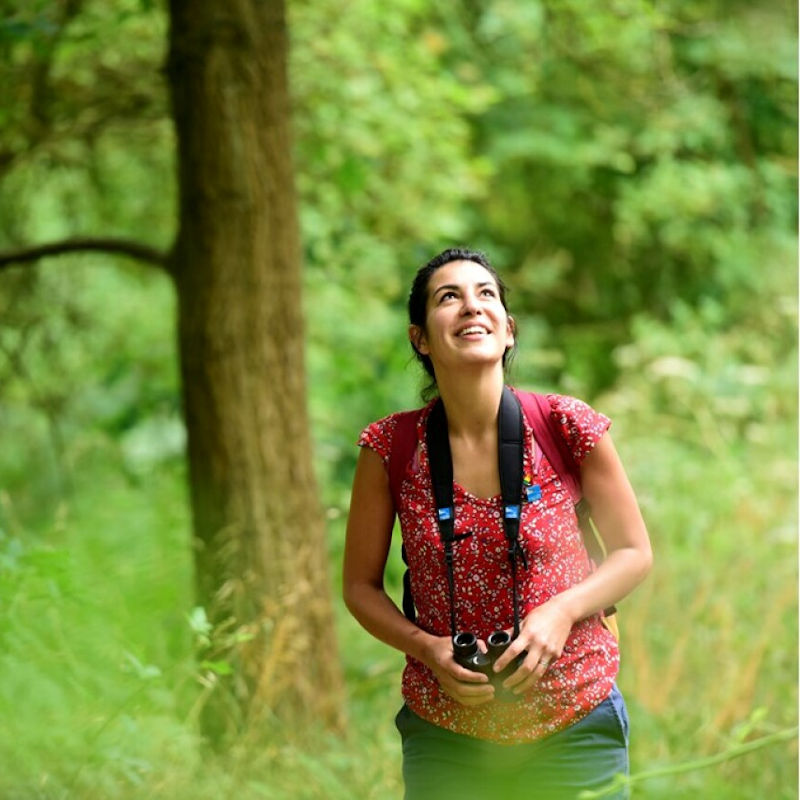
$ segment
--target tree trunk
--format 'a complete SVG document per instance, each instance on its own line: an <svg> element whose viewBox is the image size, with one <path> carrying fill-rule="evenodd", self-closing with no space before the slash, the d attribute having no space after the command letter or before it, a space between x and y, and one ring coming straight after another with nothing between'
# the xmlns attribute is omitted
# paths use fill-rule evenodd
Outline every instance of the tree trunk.
<svg viewBox="0 0 800 800"><path fill-rule="evenodd" d="M297 731L311 719L337 724L340 710L340 674L334 636L324 528L312 468L304 365L299 236L291 156L287 75L287 34L283 0L170 0L170 50L168 66L179 152L180 226L172 261L179 303L179 342L188 443L189 471L194 527L197 593L215 630L205 658L208 693L202 718L204 730L214 741L276 718Z"/></svg>

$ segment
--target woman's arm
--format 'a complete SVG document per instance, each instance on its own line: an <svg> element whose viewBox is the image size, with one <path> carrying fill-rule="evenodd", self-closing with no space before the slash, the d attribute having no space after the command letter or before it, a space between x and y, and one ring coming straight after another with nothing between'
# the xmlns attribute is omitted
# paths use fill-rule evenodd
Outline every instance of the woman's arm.
<svg viewBox="0 0 800 800"><path fill-rule="evenodd" d="M466 705L476 705L490 700L494 692L486 676L464 669L453 660L450 637L438 637L424 631L405 617L385 591L383 579L394 519L394 511L387 474L379 455L368 448L361 448L352 490L346 537L343 573L343 596L348 609L364 628L377 638L424 663L433 670L443 689L456 700Z"/></svg>
<svg viewBox="0 0 800 800"><path fill-rule="evenodd" d="M560 595L562 605L567 609L575 622L612 605L627 595L646 577L652 565L652 553L648 533L633 490L608 432L586 457L581 466L581 473L583 493L590 505L592 516L608 553L600 566L583 581Z"/></svg>
<svg viewBox="0 0 800 800"><path fill-rule="evenodd" d="M607 555L602 564L585 579L533 610L523 621L520 636L496 665L499 670L518 653L529 650L522 667L507 680L508 687L525 691L541 677L549 662L559 657L570 630L574 623L616 603L636 587L648 573L652 564L652 554L647 530L633 491L610 435L606 433L582 462L581 471L583 493L590 504L593 518L607 550Z"/></svg>

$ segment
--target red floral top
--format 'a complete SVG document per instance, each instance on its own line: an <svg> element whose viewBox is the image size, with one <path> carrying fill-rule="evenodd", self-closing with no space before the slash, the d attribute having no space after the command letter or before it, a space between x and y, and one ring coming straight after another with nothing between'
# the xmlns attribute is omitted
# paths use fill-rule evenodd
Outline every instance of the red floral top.
<svg viewBox="0 0 800 800"><path fill-rule="evenodd" d="M401 689L407 705L420 717L455 732L507 744L538 740L564 728L586 715L609 695L618 671L619 655L616 638L604 627L599 614L574 624L559 660L553 662L537 685L515 702L494 701L477 707L465 707L443 692L430 668L408 655ZM569 493L539 449L534 450L531 428L525 418L525 475L541 489L541 499L523 504L520 534L528 569L518 562L518 583L522 615L580 581L591 571ZM471 534L453 543L457 625L460 631L470 631L485 640L492 631L513 627L511 576L501 515L501 497L479 498L454 483L455 534ZM410 568L412 592L421 628L436 635L450 635L448 583L430 483L425 427L433 402L423 409L417 427L418 447L408 466L400 493L399 519ZM610 426L610 420L573 396L549 395L552 412L578 463L585 457ZM369 425L360 435L358 444L375 450L387 466L397 417L396 413Z"/></svg>

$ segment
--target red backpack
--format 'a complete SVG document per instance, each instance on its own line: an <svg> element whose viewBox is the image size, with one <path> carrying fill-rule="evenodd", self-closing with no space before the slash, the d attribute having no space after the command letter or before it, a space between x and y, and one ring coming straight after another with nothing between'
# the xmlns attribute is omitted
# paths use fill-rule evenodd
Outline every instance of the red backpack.
<svg viewBox="0 0 800 800"><path fill-rule="evenodd" d="M553 418L551 407L546 395L514 390L526 419L532 430L535 442L569 492L573 502L587 552L594 566L600 564L605 557L605 548L591 519L588 501L582 495L580 469L563 437L557 421ZM398 413L388 461L389 486L395 509L399 509L399 493L407 468L418 444L416 429L422 409ZM413 621L415 617L408 569L403 578L404 587L403 604L404 613ZM618 639L616 620L608 618L616 613L616 608L612 606L604 611L604 623Z"/></svg>

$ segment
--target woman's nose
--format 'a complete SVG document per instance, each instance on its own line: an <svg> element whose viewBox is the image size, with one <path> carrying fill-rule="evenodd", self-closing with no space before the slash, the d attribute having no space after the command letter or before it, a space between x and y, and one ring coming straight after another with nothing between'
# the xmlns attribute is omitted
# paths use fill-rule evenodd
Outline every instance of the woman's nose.
<svg viewBox="0 0 800 800"><path fill-rule="evenodd" d="M463 295L462 304L462 314L467 315L478 313L480 313L480 306L478 298L474 293L468 292Z"/></svg>

